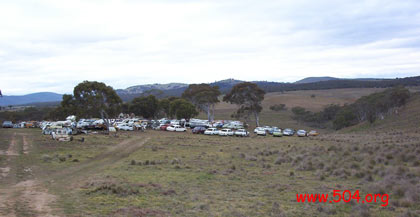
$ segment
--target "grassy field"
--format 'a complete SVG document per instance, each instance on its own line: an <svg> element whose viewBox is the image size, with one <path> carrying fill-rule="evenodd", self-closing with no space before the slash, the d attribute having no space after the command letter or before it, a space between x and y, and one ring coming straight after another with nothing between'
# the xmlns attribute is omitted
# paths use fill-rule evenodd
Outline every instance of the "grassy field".
<svg viewBox="0 0 420 217"><path fill-rule="evenodd" d="M420 139L419 114L420 97L414 97L399 113L374 125L361 125L341 132L326 132L317 137L304 138L292 137L273 138L252 136L248 138L210 136L156 131L118 133L118 136L95 134L76 136L73 142L58 142L42 135L39 129L0 129L0 216L7 216L295 216L420 216ZM389 194L388 206L383 207L383 202L379 200L375 203L358 203L353 200L348 203L297 203L295 194L314 193L328 193L331 197L333 189L359 191L362 198L367 194ZM262 115L267 122L273 114L267 111ZM285 115L277 120L287 120ZM303 128L289 119L290 123Z"/></svg>
<svg viewBox="0 0 420 217"><path fill-rule="evenodd" d="M418 186L420 173L418 155L420 151L419 133L376 134L372 136L357 134L330 134L312 138L285 137L281 138L265 137L233 138L153 131L122 134L118 138L101 135L88 135L85 142L57 143L43 136L36 130L1 130L2 135L13 133L23 134L34 141L28 154L15 156L9 173L2 182L2 187L6 187L8 204L1 214L7 215L13 212L18 216L46 215L67 216L303 216L307 215L318 216L397 216L404 213L419 210ZM362 196L368 193L386 193L390 195L388 207L382 207L380 202L362 206L356 203L296 203L296 193L332 193L332 189L360 191ZM24 196L30 193L44 202L39 210L32 206L33 199ZM23 189L15 187L27 183L37 182Z"/></svg>

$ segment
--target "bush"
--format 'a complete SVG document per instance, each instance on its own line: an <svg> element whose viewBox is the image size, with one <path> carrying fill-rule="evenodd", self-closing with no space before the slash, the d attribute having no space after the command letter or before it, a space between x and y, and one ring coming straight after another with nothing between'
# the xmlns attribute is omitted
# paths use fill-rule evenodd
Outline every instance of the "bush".
<svg viewBox="0 0 420 217"><path fill-rule="evenodd" d="M50 156L45 154L45 155L42 156L43 161L46 162L50 162L52 159Z"/></svg>
<svg viewBox="0 0 420 217"><path fill-rule="evenodd" d="M369 217L371 216L369 208L366 204L359 204L355 206L354 205L352 212L356 216L365 217Z"/></svg>
<svg viewBox="0 0 420 217"><path fill-rule="evenodd" d="M286 105L284 104L277 104L270 106L270 110L277 111L283 111L287 110Z"/></svg>
<svg viewBox="0 0 420 217"><path fill-rule="evenodd" d="M259 159L257 157L250 155L246 155L246 158L244 159L251 161L256 161Z"/></svg>
<svg viewBox="0 0 420 217"><path fill-rule="evenodd" d="M278 165L279 165L286 162L286 159L282 157L278 157L275 161L274 163Z"/></svg>
<svg viewBox="0 0 420 217"><path fill-rule="evenodd" d="M352 107L348 106L345 106L338 112L333 122L334 129L338 130L339 129L340 129L354 125L358 123L357 116L355 115L355 111Z"/></svg>

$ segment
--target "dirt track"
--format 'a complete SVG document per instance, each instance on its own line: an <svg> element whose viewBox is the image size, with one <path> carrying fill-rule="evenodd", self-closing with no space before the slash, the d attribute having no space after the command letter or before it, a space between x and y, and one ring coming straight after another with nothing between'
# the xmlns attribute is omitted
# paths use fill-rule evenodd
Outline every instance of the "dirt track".
<svg viewBox="0 0 420 217"><path fill-rule="evenodd" d="M12 140L6 153L6 155L12 156L16 156L19 155L18 150L18 148L16 142L16 134L15 132L12 138Z"/></svg>
<svg viewBox="0 0 420 217"><path fill-rule="evenodd" d="M8 216L12 217L17 216L63 216L55 213L61 213L60 210L53 209L51 205L56 201L57 196L49 194L45 184L53 184L59 186L77 180L83 179L93 174L101 171L116 162L128 156L133 152L137 150L150 139L144 138L140 140L138 137L125 140L119 144L113 147L101 154L89 160L75 166L51 175L46 178L36 174L31 174L31 179L23 180L17 178L19 173L32 173L29 165L18 165L19 159L31 155L30 149L32 148L29 136L23 133L13 133L8 149L2 153L6 158L7 165L0 169L0 216Z"/></svg>
<svg viewBox="0 0 420 217"><path fill-rule="evenodd" d="M33 180L28 180L26 181L20 182L17 184L4 189L0 189L0 194L2 195L0 198L0 214L3 216L20 216L24 215L35 216L45 216L49 217L53 216L51 207L49 205L55 201L55 196L48 193L46 189L41 186L37 181Z"/></svg>

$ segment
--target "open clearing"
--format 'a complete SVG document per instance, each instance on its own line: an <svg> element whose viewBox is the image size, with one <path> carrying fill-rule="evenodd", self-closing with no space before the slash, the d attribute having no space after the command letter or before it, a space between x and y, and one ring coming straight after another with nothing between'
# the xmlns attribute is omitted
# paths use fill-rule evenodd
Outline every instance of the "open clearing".
<svg viewBox="0 0 420 217"><path fill-rule="evenodd" d="M362 124L340 132L327 132L312 138L284 137L280 138L252 136L248 138L210 136L155 131L119 133L118 136L94 134L76 136L73 142L58 142L42 135L39 129L0 129L0 216L7 216L401 216L420 215L420 128L419 97L415 97L395 116L371 125ZM382 202L368 204L348 203L296 203L296 193L332 193L333 189L354 191L359 190L361 198L368 194L389 194L389 204L385 207L381 206ZM270 115L277 115L274 122L287 116L267 111L263 116L267 121ZM275 122L280 128L286 122ZM287 120L297 126L292 120Z"/></svg>

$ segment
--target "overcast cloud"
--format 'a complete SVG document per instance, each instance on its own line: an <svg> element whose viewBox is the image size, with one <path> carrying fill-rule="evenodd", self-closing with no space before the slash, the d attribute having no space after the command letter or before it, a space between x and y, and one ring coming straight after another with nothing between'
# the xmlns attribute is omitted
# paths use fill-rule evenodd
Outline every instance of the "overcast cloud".
<svg viewBox="0 0 420 217"><path fill-rule="evenodd" d="M2 0L0 6L0 88L4 94L9 95L46 91L61 93L70 93L75 85L84 80L94 80L101 81L117 89L139 84L179 82L186 83L211 82L229 78L244 80L264 80L284 82L292 82L308 76L330 76L346 78L367 77L395 78L420 75L420 2L416 0L368 0L364 1L348 0L264 0L260 1L238 0L220 0L198 1L186 0L136 1L74 0L70 1L48 0Z"/></svg>

